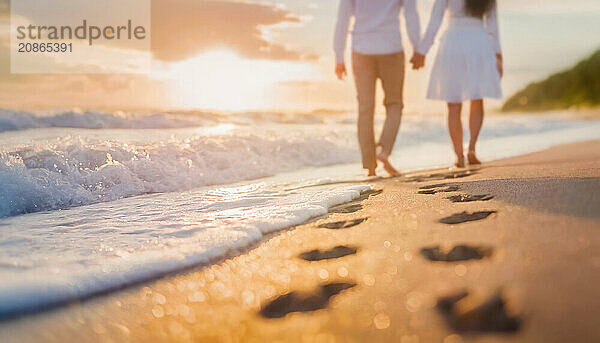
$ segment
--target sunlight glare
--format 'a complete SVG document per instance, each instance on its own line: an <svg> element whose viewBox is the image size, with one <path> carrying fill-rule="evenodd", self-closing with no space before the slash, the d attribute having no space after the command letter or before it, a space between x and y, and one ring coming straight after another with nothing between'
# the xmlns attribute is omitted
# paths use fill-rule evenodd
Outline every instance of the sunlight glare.
<svg viewBox="0 0 600 343"><path fill-rule="evenodd" d="M172 65L167 76L174 81L174 100L177 105L184 108L199 109L232 110L237 111L269 108L274 102L269 92L281 82L303 79L313 77L316 72L313 67L304 63L284 61L253 60L243 59L231 52L225 51L215 51L200 55L190 59Z"/></svg>

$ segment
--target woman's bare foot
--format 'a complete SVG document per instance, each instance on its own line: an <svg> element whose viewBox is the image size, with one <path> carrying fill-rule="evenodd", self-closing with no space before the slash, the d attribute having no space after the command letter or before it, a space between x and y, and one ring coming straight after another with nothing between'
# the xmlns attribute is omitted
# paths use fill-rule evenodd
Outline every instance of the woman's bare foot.
<svg viewBox="0 0 600 343"><path fill-rule="evenodd" d="M470 151L467 156L468 157L468 161L470 165L478 165L482 164L480 160L478 160L474 151Z"/></svg>
<svg viewBox="0 0 600 343"><path fill-rule="evenodd" d="M400 172L394 168L392 164L390 163L388 158L387 156L383 154L378 154L377 159L383 163L383 166L386 171L389 175L393 177L400 176Z"/></svg>
<svg viewBox="0 0 600 343"><path fill-rule="evenodd" d="M460 168L465 168L465 163L464 156L459 156L456 161L455 163L455 167Z"/></svg>

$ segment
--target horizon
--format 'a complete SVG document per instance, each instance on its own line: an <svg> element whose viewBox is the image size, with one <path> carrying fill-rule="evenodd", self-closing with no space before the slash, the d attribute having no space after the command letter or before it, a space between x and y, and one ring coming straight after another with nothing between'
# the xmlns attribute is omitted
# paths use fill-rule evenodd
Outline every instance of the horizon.
<svg viewBox="0 0 600 343"><path fill-rule="evenodd" d="M319 109L350 111L354 108L354 92L352 78L340 83L333 75L333 54L332 43L338 0L319 3L294 0L277 1L273 0L244 2L220 0L205 1L177 0L171 13L152 17L152 71L147 74L18 75L9 73L8 38L4 31L0 39L0 108L21 110L45 110L77 108L88 109L127 110L138 109L175 111L207 111L230 112L253 111L310 112ZM600 3L584 0L566 3L558 1L534 1L525 4L509 0L499 2L500 28L506 72L503 82L504 100L530 83L542 80L554 73L568 69L600 48L600 27L596 19L600 12ZM407 112L428 113L442 113L443 104L425 100L426 83L436 48L428 56L427 68L423 71L407 72L405 101ZM164 35L188 39L183 34L184 29L199 37L193 45L174 48ZM432 0L419 1L422 31L426 29ZM0 26L6 28L9 24L8 0L0 0ZM157 13L167 12L164 0L152 0L153 11ZM412 50L401 19L405 51L410 54ZM493 110L498 109L503 101L490 101L488 107ZM178 15L178 26L174 26L167 20ZM228 16L227 22L210 18ZM238 38L233 32L244 32Z"/></svg>

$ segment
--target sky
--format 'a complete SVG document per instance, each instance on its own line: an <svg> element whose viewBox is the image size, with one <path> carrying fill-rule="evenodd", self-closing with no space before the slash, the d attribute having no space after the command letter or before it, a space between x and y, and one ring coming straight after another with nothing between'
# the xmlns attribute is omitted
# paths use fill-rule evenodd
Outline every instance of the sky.
<svg viewBox="0 0 600 343"><path fill-rule="evenodd" d="M333 73L334 61L332 43L338 0L152 0L151 44L152 67L150 73L134 75L129 74L23 75L10 74L9 0L0 0L0 108L21 109L67 109L75 107L86 109L194 109L228 111L261 110L291 110L310 111L320 109L352 110L356 105L352 79L338 82ZM499 0L500 31L505 63L504 93L506 97L528 84L568 67L600 48L600 0ZM417 72L407 71L405 94L406 110L410 112L441 112L444 104L425 100L425 92L431 65L436 51L435 46L427 58L427 68ZM417 0L422 26L426 26L433 0ZM407 55L413 54L409 41L405 36L404 42ZM490 108L498 108L502 102L490 101Z"/></svg>

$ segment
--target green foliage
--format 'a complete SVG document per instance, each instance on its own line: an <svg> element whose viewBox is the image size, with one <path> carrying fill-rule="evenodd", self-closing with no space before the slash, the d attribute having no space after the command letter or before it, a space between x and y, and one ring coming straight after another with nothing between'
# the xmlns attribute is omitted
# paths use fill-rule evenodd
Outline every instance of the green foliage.
<svg viewBox="0 0 600 343"><path fill-rule="evenodd" d="M589 58L579 63L571 69L551 76L547 79L543 81L530 84L524 89L518 92L505 102L502 110L506 112L515 111L540 111L562 109L566 109L574 107L594 107L600 105L600 49Z"/></svg>

